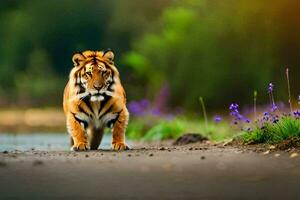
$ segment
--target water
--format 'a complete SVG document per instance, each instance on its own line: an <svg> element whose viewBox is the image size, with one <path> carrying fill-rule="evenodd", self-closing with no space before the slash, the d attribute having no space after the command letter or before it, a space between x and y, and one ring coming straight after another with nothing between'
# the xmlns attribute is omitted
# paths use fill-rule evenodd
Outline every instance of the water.
<svg viewBox="0 0 300 200"><path fill-rule="evenodd" d="M25 134L0 133L0 151L12 151L17 150L22 151L33 150L60 151L70 151L69 139L69 135L65 133L35 133ZM100 147L102 149L111 149L111 135L106 133L103 137Z"/></svg>

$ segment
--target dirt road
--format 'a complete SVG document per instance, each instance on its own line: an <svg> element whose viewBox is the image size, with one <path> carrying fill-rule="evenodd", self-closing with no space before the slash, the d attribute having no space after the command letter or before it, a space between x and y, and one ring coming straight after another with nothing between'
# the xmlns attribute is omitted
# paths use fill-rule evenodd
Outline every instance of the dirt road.
<svg viewBox="0 0 300 200"><path fill-rule="evenodd" d="M119 153L110 151L74 152L44 152L40 151L18 152L6 152L0 153L0 199L123 199L243 199L273 199L300 199L300 158L289 158L288 153L282 153L277 157L272 154L264 155L257 153L246 152L230 147L221 147L194 145L195 146L170 147L166 148L156 147L143 148Z"/></svg>

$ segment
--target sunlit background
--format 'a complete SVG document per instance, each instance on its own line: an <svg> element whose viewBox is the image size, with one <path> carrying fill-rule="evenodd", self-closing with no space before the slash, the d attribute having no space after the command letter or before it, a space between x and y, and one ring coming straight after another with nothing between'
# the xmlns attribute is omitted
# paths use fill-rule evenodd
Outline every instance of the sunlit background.
<svg viewBox="0 0 300 200"><path fill-rule="evenodd" d="M288 0L155 0L148 1L144 0L53 0L49 1L33 0L0 1L0 107L0 131L5 133L24 132L65 132L62 108L62 95L72 64L71 57L76 51L112 49L115 54L115 63L120 72L122 82L127 92L128 104L132 118L129 133L134 139L146 133L148 137L165 138L168 132L182 132L187 127L192 128L194 123L187 125L173 116L185 116L187 121L200 119L201 108L198 97L203 96L210 118L216 113L226 116L230 102L238 102L246 107L252 106L254 89L258 91L258 105L267 105L268 96L266 92L268 83L273 82L275 86L275 99L287 103L287 95L285 75L285 68L290 67L291 89L295 105L300 91L300 58L300 1ZM170 125L160 127L158 123L162 118L167 121L176 118ZM135 120L135 115L144 117ZM165 132L157 137L156 132ZM149 132L152 127L157 128Z"/></svg>

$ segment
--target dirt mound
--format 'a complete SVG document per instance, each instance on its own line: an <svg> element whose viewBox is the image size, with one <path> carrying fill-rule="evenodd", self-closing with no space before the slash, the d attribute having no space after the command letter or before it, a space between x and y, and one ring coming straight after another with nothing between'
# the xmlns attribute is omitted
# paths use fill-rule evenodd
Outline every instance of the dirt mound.
<svg viewBox="0 0 300 200"><path fill-rule="evenodd" d="M208 138L198 133L186 133L188 134L184 134L178 138L176 140L173 144L174 145L184 145L192 143L207 141L208 139Z"/></svg>
<svg viewBox="0 0 300 200"><path fill-rule="evenodd" d="M236 137L230 141L223 144L223 146L232 146L238 148L240 148L256 152L264 152L268 151L273 152L279 151L294 152L300 152L300 138L298 137L292 137L277 143L254 143L250 144L244 143L242 139L238 137Z"/></svg>
<svg viewBox="0 0 300 200"><path fill-rule="evenodd" d="M290 138L286 140L285 140L282 142L275 145L276 147L276 149L281 150L285 150L293 148L299 148L300 146L300 138Z"/></svg>

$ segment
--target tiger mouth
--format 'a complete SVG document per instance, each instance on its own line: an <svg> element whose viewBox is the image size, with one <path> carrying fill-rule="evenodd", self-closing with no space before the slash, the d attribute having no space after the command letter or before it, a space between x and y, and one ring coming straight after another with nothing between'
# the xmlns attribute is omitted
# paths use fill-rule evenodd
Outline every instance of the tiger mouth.
<svg viewBox="0 0 300 200"><path fill-rule="evenodd" d="M104 99L104 94L106 93L100 92L95 92L97 93L92 92L91 94L90 92L90 97L91 101L103 101Z"/></svg>
<svg viewBox="0 0 300 200"><path fill-rule="evenodd" d="M94 94L90 96L90 100L93 101L103 101L104 99L104 95L99 93L95 94Z"/></svg>
<svg viewBox="0 0 300 200"><path fill-rule="evenodd" d="M108 97L112 97L115 96L113 92L111 91L103 90L105 91L101 90L103 91L99 90L101 91L90 91L88 95L90 99L90 101L102 101L106 98Z"/></svg>

